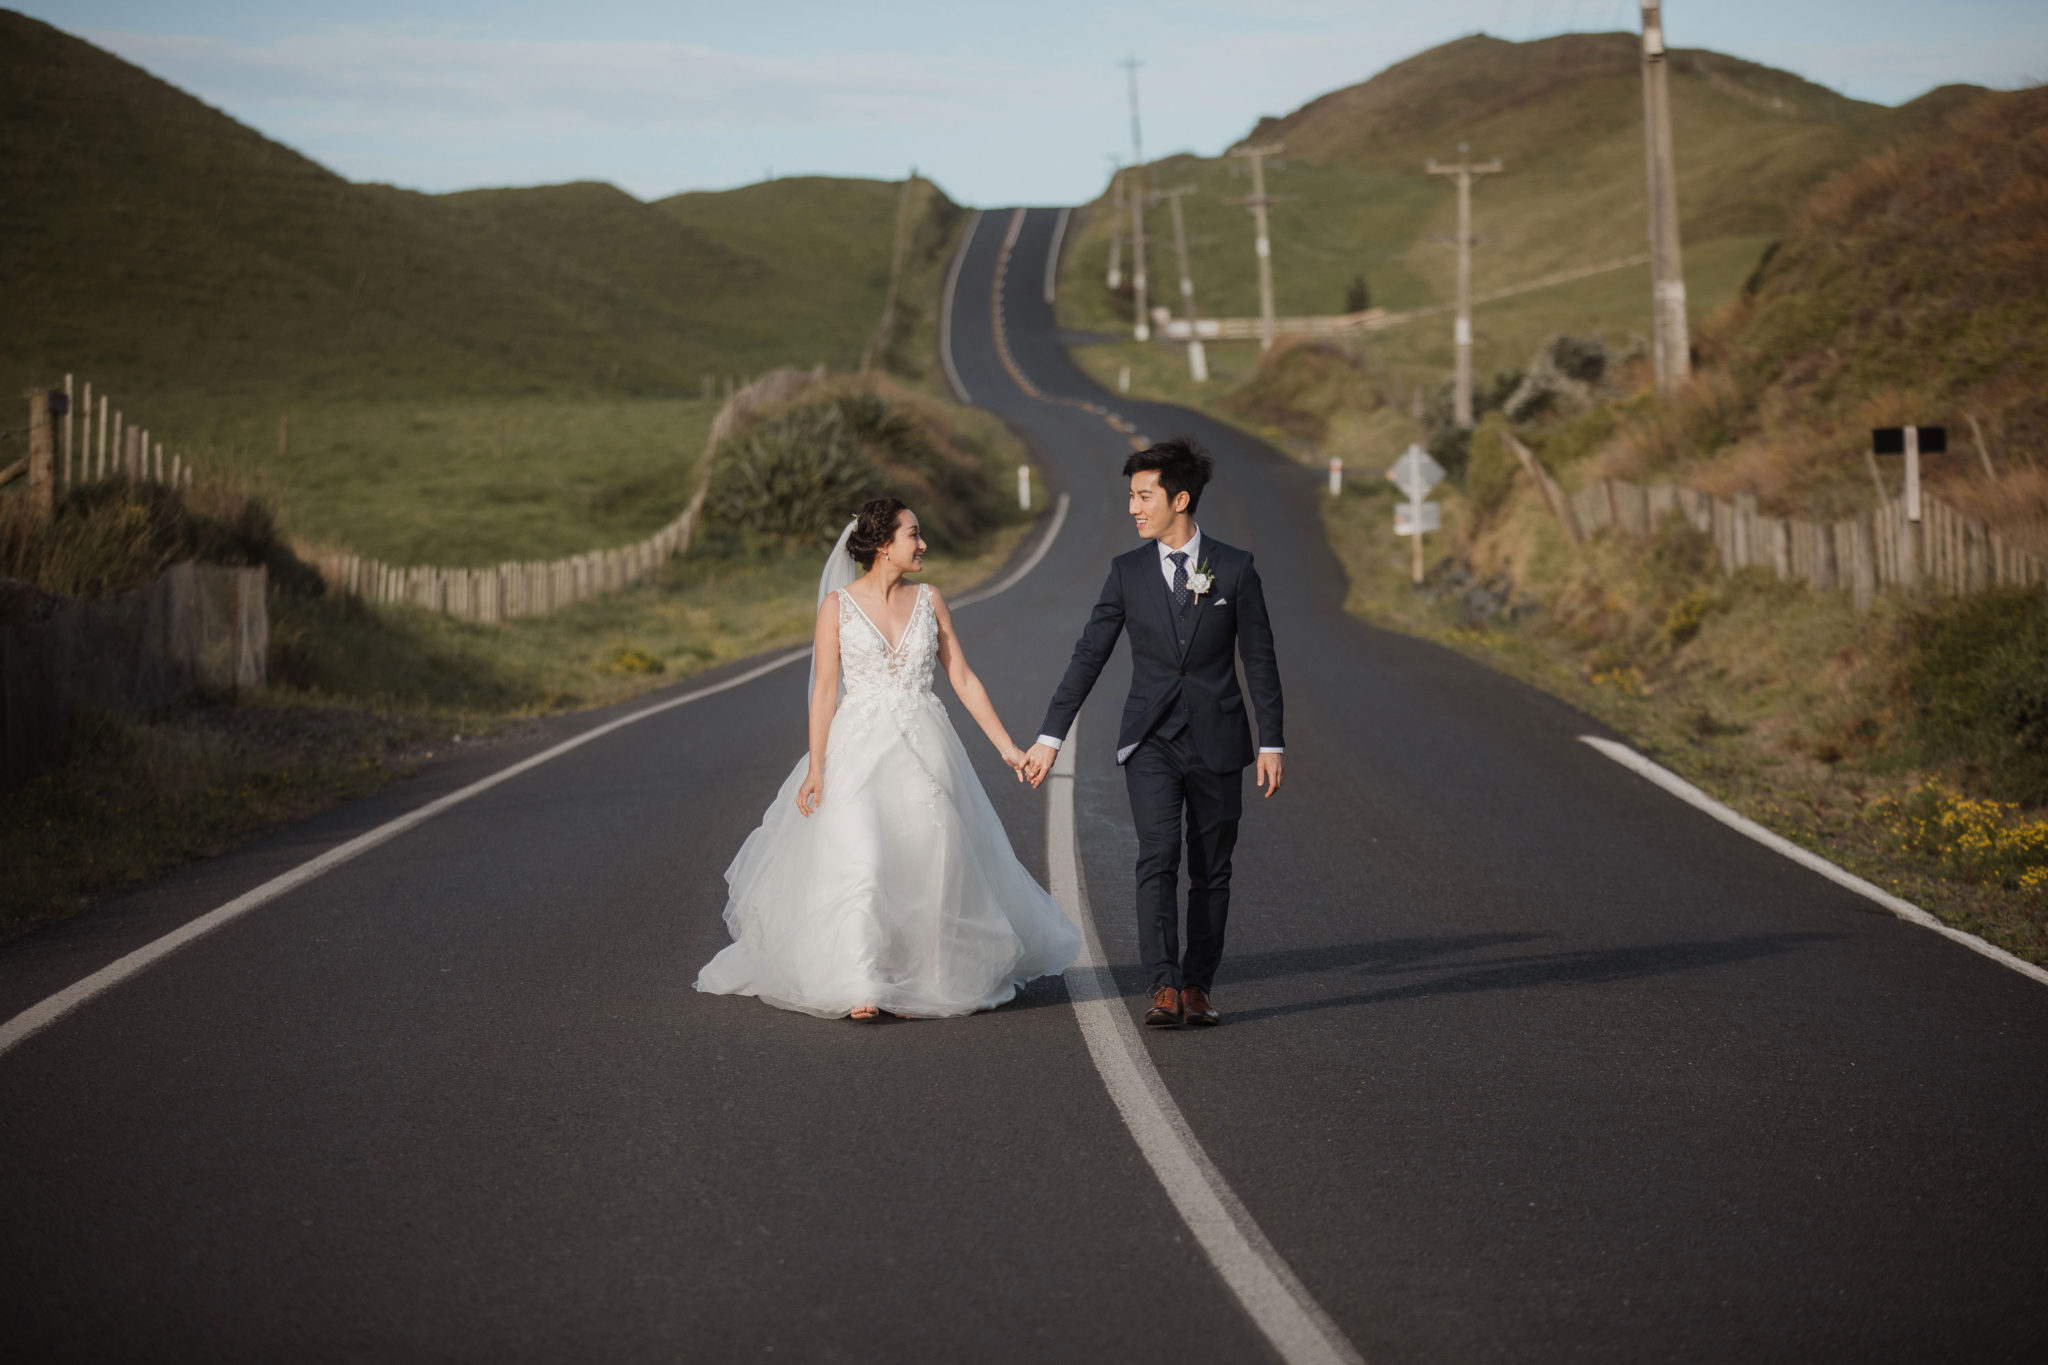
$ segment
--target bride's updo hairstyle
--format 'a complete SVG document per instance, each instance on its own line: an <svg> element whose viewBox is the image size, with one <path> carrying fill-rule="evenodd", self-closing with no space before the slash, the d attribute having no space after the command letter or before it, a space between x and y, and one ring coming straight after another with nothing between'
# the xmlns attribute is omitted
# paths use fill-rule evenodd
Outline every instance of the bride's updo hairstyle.
<svg viewBox="0 0 2048 1365"><path fill-rule="evenodd" d="M862 504L855 516L856 526L847 541L847 553L865 569L871 568L876 554L892 541L896 533L899 514L908 509L908 505L895 497L882 497Z"/></svg>

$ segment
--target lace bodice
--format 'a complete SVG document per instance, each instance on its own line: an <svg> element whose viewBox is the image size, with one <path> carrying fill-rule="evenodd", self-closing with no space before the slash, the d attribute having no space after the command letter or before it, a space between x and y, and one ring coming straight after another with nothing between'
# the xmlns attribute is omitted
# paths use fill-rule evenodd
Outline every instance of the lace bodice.
<svg viewBox="0 0 2048 1365"><path fill-rule="evenodd" d="M930 586L920 584L901 641L893 650L879 628L845 589L839 590L839 648L841 671L847 701L891 693L917 698L931 693L937 650L936 618L930 604Z"/></svg>

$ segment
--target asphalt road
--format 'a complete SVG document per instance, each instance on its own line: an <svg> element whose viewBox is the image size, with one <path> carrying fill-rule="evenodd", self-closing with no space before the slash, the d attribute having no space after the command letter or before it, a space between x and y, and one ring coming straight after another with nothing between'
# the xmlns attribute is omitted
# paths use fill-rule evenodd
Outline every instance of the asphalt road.
<svg viewBox="0 0 2048 1365"><path fill-rule="evenodd" d="M1341 573L1317 531L1314 474L1202 416L1105 396L1068 362L1039 291L1056 215L1032 210L997 281L1008 213L984 215L965 253L950 320L962 384L1025 435L1072 510L1050 554L1012 590L957 614L970 657L1020 740L1034 730L1111 555L1132 543L1117 471L1129 442L1091 403L1148 435L1196 434L1222 466L1200 512L1204 530L1256 552L1272 604L1289 707L1288 783L1277 800L1248 802L1217 1030L1146 1035L1142 1042L1204 1151L1305 1287L1367 1360L2039 1360L2048 1350L2048 988L1896 919L1671 799L1576 740L1598 727L1556 702L1436 648L1369 629L1340 612ZM1061 982L972 1020L852 1026L692 992L688 982L723 941L721 872L804 743L799 666L622 728L476 797L230 924L0 1055L0 1304L8 1356L26 1360L1001 1360L1277 1358L1183 1226L1099 1080ZM0 952L0 1019L286 868L510 760L509 749L468 757ZM1077 727L1080 855L1100 935L1136 1010L1128 807L1108 747L1125 677L1119 661ZM975 736L969 743L1026 864L1046 875L1047 794L1018 788ZM1013 370L994 344L998 284Z"/></svg>

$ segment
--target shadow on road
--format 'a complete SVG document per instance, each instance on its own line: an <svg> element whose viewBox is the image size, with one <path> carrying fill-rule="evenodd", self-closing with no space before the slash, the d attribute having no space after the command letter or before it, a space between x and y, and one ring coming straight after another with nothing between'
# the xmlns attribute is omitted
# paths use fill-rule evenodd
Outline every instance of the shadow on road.
<svg viewBox="0 0 2048 1365"><path fill-rule="evenodd" d="M1704 969L1755 960L1846 937L1836 933L1806 932L1762 935L1726 940L1666 943L1512 956L1486 962L1459 964L1448 976L1300 1002L1233 1011L1231 1020L1237 1022L1424 997L1522 989L1552 985L1601 984ZM1425 970L1431 966L1429 958L1540 937L1532 934L1502 934L1453 939L1420 939L1263 955L1227 969L1232 977L1249 979L1351 967L1364 975Z"/></svg>

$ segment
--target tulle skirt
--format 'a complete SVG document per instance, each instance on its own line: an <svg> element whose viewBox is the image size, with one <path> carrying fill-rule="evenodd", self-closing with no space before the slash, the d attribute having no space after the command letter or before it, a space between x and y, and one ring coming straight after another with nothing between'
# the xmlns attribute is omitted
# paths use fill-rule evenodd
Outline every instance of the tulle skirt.
<svg viewBox="0 0 2048 1365"><path fill-rule="evenodd" d="M919 1017L957 1016L1000 1006L1034 977L1062 972L1079 955L1079 932L1019 861L941 703L927 691L921 695L884 694L842 701L828 741L822 804L807 818L795 806L808 761L800 759L725 873L730 893L724 916L734 941L703 967L695 988L711 993L752 995L778 1007L830 1018L867 1005Z"/></svg>

